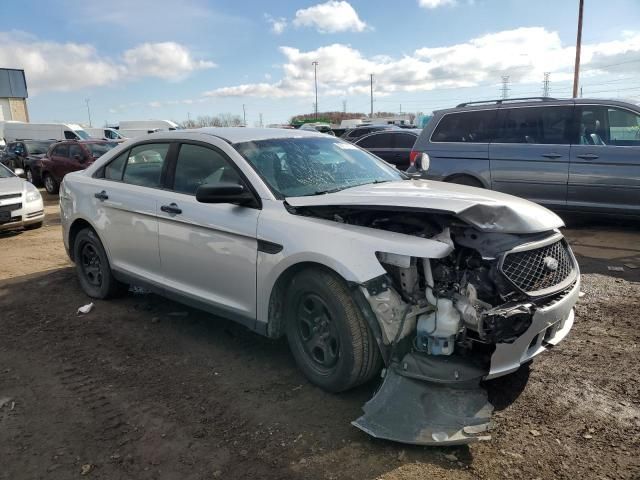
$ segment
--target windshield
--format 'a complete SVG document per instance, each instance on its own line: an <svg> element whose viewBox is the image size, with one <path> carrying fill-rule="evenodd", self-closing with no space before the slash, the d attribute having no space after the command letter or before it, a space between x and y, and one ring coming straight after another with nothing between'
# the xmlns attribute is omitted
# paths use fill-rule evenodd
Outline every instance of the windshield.
<svg viewBox="0 0 640 480"><path fill-rule="evenodd" d="M279 198L314 195L333 192L359 185L392 181L406 178L402 173L363 150L349 143L333 138L315 138L297 138L275 139L247 142L234 145L236 149L254 168L271 189Z"/></svg>
<svg viewBox="0 0 640 480"><path fill-rule="evenodd" d="M25 143L28 148L29 153L33 155L46 153L48 149L52 142L48 141L25 141Z"/></svg>
<svg viewBox="0 0 640 480"><path fill-rule="evenodd" d="M80 137L80 138L85 140L90 138L90 136L85 130L81 129L78 129L74 130L74 133Z"/></svg>
<svg viewBox="0 0 640 480"><path fill-rule="evenodd" d="M94 158L98 158L119 144L115 142L109 142L107 143L91 143L87 144L87 145L91 152Z"/></svg>
<svg viewBox="0 0 640 480"><path fill-rule="evenodd" d="M2 164L0 164L0 178L10 178L15 177L14 173Z"/></svg>

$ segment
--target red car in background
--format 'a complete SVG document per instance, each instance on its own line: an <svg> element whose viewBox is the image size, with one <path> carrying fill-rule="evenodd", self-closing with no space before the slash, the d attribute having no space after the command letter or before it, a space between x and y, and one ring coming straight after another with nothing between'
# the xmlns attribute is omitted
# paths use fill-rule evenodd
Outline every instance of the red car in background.
<svg viewBox="0 0 640 480"><path fill-rule="evenodd" d="M106 152L118 145L117 142L98 140L73 140L58 142L52 145L45 156L29 165L34 183L43 183L48 193L53 194L57 193L61 182L66 174L75 171L85 169Z"/></svg>

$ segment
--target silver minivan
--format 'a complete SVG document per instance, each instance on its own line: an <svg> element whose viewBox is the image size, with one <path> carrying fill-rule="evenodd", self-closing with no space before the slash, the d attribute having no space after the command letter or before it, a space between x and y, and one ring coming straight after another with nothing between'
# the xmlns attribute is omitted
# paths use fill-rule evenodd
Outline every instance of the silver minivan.
<svg viewBox="0 0 640 480"><path fill-rule="evenodd" d="M615 214L640 214L640 106L632 103L610 100L578 99L560 100L543 97L466 103L453 108L436 112L415 144L412 159L419 158L424 168L422 175L427 178L492 189L526 198L553 209ZM414 165L413 169L419 170L421 165Z"/></svg>

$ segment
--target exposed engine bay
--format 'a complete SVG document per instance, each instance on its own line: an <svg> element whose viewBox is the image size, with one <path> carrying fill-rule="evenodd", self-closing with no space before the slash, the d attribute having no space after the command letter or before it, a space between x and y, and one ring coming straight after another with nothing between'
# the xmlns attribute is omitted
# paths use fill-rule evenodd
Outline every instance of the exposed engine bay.
<svg viewBox="0 0 640 480"><path fill-rule="evenodd" d="M436 240L449 246L448 255L440 258L414 257L387 252L376 252L377 259L387 273L360 286L378 322L387 365L384 381L376 396L364 406L365 414L353 424L374 436L409 443L423 444L462 443L487 438L492 408L480 383L491 373L493 356L499 345L517 344L521 336L537 334L512 361L511 371L545 347L564 326L564 321L555 323L539 333L531 331L537 309L553 303L575 285L578 274L577 264L567 244L557 230L538 233L517 234L482 231L451 215L425 211L389 211L372 208L330 206L298 209L297 213L343 223ZM419 418L406 415L406 408L420 409L423 413Z"/></svg>

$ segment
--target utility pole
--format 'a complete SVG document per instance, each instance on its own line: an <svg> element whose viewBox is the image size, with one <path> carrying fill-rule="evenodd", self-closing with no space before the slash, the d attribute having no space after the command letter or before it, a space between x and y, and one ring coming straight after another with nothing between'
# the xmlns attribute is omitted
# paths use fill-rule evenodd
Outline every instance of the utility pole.
<svg viewBox="0 0 640 480"><path fill-rule="evenodd" d="M509 89L509 84L510 76L506 75L502 76L501 99L502 97L503 101L504 99L508 99L509 93L510 87Z"/></svg>
<svg viewBox="0 0 640 480"><path fill-rule="evenodd" d="M399 108L399 114L402 115L402 106L400 103Z"/></svg>
<svg viewBox="0 0 640 480"><path fill-rule="evenodd" d="M550 72L545 72L544 74L543 87L543 97L549 97L550 95Z"/></svg>
<svg viewBox="0 0 640 480"><path fill-rule="evenodd" d="M91 116L90 108L89 101L90 103L90 98L85 98L85 101L88 115L89 123L89 127L92 127Z"/></svg>
<svg viewBox="0 0 640 480"><path fill-rule="evenodd" d="M346 113L347 109L347 101L345 98L342 102L343 109L343 113Z"/></svg>
<svg viewBox="0 0 640 480"><path fill-rule="evenodd" d="M262 129L263 126L263 114L261 113L259 113L259 124Z"/></svg>
<svg viewBox="0 0 640 480"><path fill-rule="evenodd" d="M584 97L583 96L583 88L584 87L580 86L580 98Z"/></svg>
<svg viewBox="0 0 640 480"><path fill-rule="evenodd" d="M317 122L318 118L318 100L317 79L317 70L318 62L313 60L312 64L314 67L314 74L315 94L315 119Z"/></svg>
<svg viewBox="0 0 640 480"><path fill-rule="evenodd" d="M374 75L372 74L370 74L370 117L372 120L373 116L373 79Z"/></svg>
<svg viewBox="0 0 640 480"><path fill-rule="evenodd" d="M245 104L242 105L243 111L243 126L247 127L246 126L247 124L246 121L246 111Z"/></svg>
<svg viewBox="0 0 640 480"><path fill-rule="evenodd" d="M582 36L583 14L584 0L579 0L579 6L578 25L576 45L576 51L574 71L573 92L573 98L576 98L578 94L579 74L580 65L581 43Z"/></svg>

